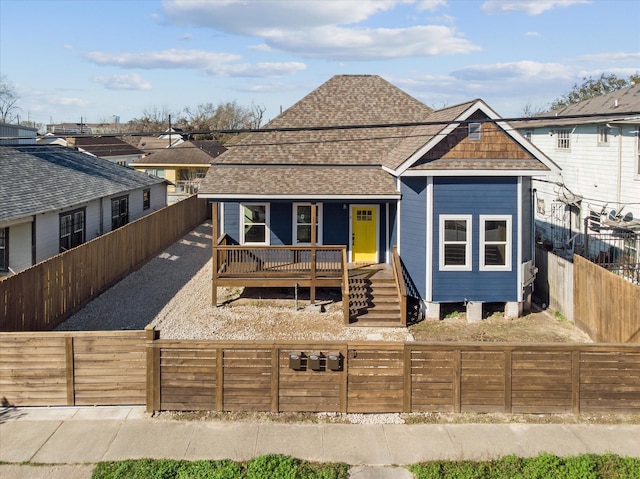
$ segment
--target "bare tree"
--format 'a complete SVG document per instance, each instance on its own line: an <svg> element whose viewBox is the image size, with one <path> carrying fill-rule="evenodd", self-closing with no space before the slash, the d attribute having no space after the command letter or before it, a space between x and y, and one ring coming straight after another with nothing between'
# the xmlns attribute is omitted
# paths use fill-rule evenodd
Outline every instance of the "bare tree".
<svg viewBox="0 0 640 479"><path fill-rule="evenodd" d="M18 112L22 110L17 105L19 98L14 86L11 82L7 81L5 75L0 78L0 122L5 123L11 123L17 118Z"/></svg>
<svg viewBox="0 0 640 479"><path fill-rule="evenodd" d="M547 111L547 107L544 105L533 105L529 100L524 106L522 110L522 117L527 118L531 118L542 114Z"/></svg>
<svg viewBox="0 0 640 479"><path fill-rule="evenodd" d="M184 109L184 123L190 130L202 132L195 136L199 139L216 139L224 144L234 137L235 133L219 133L225 131L259 128L265 109L264 107L253 105L249 108L239 105L236 101L216 104L208 103L198 105L194 110L189 107Z"/></svg>
<svg viewBox="0 0 640 479"><path fill-rule="evenodd" d="M128 129L133 132L146 133L154 133L166 131L169 127L170 119L174 116L166 106L160 107L162 108L154 107L145 109L141 117L128 121Z"/></svg>

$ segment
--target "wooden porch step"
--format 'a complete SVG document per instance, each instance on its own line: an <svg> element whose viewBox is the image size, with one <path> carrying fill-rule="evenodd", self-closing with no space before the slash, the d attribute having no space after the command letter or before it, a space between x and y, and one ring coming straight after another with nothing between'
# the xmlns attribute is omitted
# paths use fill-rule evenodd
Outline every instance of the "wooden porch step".
<svg viewBox="0 0 640 479"><path fill-rule="evenodd" d="M378 327L397 327L401 326L400 308L395 280L386 267L381 267L374 275L364 274L356 275L349 277L349 293L353 314L353 321L352 325Z"/></svg>

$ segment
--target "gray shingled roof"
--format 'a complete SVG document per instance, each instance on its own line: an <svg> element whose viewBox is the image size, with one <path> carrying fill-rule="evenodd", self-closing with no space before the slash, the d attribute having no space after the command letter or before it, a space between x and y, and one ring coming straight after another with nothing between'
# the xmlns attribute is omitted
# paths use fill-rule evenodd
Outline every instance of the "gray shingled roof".
<svg viewBox="0 0 640 479"><path fill-rule="evenodd" d="M519 122L512 122L517 128L538 127L549 125L573 125L609 122L614 116L623 115L632 112L636 113L640 112L640 83L627 88L619 90L555 110L540 114L539 116L554 116L554 119L546 119L536 120L535 117L530 120ZM589 115L599 115L597 114L611 115L611 117L588 118ZM568 116L577 116L586 114L586 118L562 118Z"/></svg>
<svg viewBox="0 0 640 479"><path fill-rule="evenodd" d="M477 100L435 111L378 76L372 75L336 75L266 125L263 131L248 133L213 162L199 189L199 194L206 197L221 195L281 195L312 194L318 197L351 194L366 194L372 197L389 195L391 190L398 194L391 175L382 168L397 169L475 104ZM467 163L468 168L501 168L504 164L480 163ZM460 165L442 165L457 170ZM410 124L432 122L437 124L415 125ZM358 128L339 128L356 125Z"/></svg>
<svg viewBox="0 0 640 479"><path fill-rule="evenodd" d="M132 166L153 165L199 165L208 166L218 156L226 151L225 147L215 140L203 140L199 141L186 141L174 147L155 150L144 157L131 163Z"/></svg>
<svg viewBox="0 0 640 479"><path fill-rule="evenodd" d="M0 147L0 162L3 180L0 184L0 223L32 215L74 206L99 198L118 194L164 182L163 180L72 149L59 146L39 145Z"/></svg>
<svg viewBox="0 0 640 479"><path fill-rule="evenodd" d="M105 158L116 156L121 156L144 155L143 151L116 137L102 136L96 137L81 137L75 138L75 146L98 157Z"/></svg>
<svg viewBox="0 0 640 479"><path fill-rule="evenodd" d="M309 196L316 198L343 197L398 197L395 178L380 168L365 167L309 166L305 167L286 165L281 166L271 165L267 166L237 165L217 165L210 167L207 178L216 185L215 194L221 197L230 196L238 197L269 196L303 198Z"/></svg>

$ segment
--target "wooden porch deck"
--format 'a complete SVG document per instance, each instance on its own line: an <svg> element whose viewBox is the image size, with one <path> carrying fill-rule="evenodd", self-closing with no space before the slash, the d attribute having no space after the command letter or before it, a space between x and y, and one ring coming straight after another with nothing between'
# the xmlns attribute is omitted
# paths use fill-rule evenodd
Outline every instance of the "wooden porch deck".
<svg viewBox="0 0 640 479"><path fill-rule="evenodd" d="M222 241L213 247L214 272L212 280L212 303L217 305L217 287L299 287L310 288L310 297L312 304L315 300L315 290L319 287L330 287L341 288L342 293L345 324L352 324L376 326L406 326L406 299L397 278L402 279L402 275L397 275L393 265L385 264L369 264L347 263L346 246L278 246L250 247L226 244Z"/></svg>

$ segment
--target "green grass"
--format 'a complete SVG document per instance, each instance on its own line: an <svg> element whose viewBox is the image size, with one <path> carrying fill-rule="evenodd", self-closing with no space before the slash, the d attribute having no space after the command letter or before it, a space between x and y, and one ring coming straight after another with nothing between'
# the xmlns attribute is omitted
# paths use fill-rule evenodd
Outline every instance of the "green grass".
<svg viewBox="0 0 640 479"><path fill-rule="evenodd" d="M587 454L567 457L560 457L549 454L543 454L532 458L519 458L515 456L508 456L497 460L476 462L466 461L457 462L445 461L436 461L417 464L408 467L417 479L554 479L558 478L567 479L640 479L640 458L625 458L610 454L602 455Z"/></svg>
<svg viewBox="0 0 640 479"><path fill-rule="evenodd" d="M611 454L600 455L590 454L566 457L560 457L549 454L542 454L532 458L522 458L510 456L488 461L432 461L407 466L417 479L627 479L640 479L640 458L626 458ZM349 465L342 463L312 463L287 456L274 454L261 456L242 464L228 460L210 461L157 460L145 459L98 463L91 479L234 479L238 478L255 479L347 479L349 475Z"/></svg>
<svg viewBox="0 0 640 479"><path fill-rule="evenodd" d="M349 465L342 463L329 463L317 464L281 455L263 455L245 463L237 463L229 460L209 461L158 460L146 459L109 462L102 462L97 465L90 479L234 479L238 478L255 479L344 479L348 478Z"/></svg>

